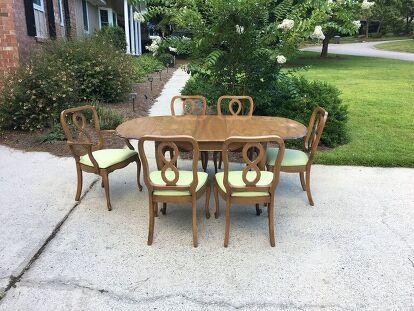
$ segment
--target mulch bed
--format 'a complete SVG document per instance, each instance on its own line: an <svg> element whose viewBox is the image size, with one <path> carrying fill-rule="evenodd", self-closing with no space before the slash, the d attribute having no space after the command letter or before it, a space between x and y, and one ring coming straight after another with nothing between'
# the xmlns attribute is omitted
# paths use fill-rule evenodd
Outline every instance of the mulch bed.
<svg viewBox="0 0 414 311"><path fill-rule="evenodd" d="M171 77L174 72L178 69L182 62L177 62L175 68L164 69L161 73L154 73L147 76L147 78L152 78L152 90L151 83L146 79L141 83L134 84L133 91L138 94L135 100L135 111L133 111L132 102L127 102L115 104L106 104L103 106L115 111L124 117L125 120L131 119L148 115L149 110L152 106L155 100L160 94L163 89L165 84ZM48 152L56 156L63 157L71 156L70 150L65 141L47 142L42 142L41 137L46 133L42 131L27 132L23 131L0 131L0 144L5 145L12 148L30 152ZM120 138L114 135L110 135L109 137L105 137L106 148L120 148L125 146L124 141Z"/></svg>

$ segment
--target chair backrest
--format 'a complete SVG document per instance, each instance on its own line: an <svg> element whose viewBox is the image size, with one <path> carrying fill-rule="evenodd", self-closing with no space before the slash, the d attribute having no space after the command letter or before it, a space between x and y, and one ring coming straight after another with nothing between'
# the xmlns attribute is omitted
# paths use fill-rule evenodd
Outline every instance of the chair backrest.
<svg viewBox="0 0 414 311"><path fill-rule="evenodd" d="M146 135L140 139L138 144L139 154L142 162L145 182L149 192L157 190L172 190L189 191L194 195L198 182L197 167L198 169L199 149L198 144L193 137L181 135L179 136L154 136ZM192 164L193 178L191 184L184 186L176 184L179 179L180 173L176 165L179 154L179 150L178 145L185 146L186 150L192 153ZM165 185L156 185L151 182L149 175L150 174L148 160L145 151L145 142L149 141L154 142L156 147L156 156L160 160L161 166L161 176ZM166 158L166 154L170 155L170 159ZM167 176L167 174L172 176Z"/></svg>
<svg viewBox="0 0 414 311"><path fill-rule="evenodd" d="M328 115L328 112L324 109L320 107L316 107L313 111L310 120L307 131L307 134L304 142L305 146L305 150L310 153L310 161L312 160L317 150L320 140L322 134L325 126Z"/></svg>
<svg viewBox="0 0 414 311"><path fill-rule="evenodd" d="M218 116L223 114L222 109L223 101L228 101L228 111L232 116L245 115L251 116L253 115L254 107L254 103L252 97L248 96L229 96L225 95L220 97L219 98L217 102L217 112ZM246 105L243 105L243 101L246 104L247 101L248 110L246 113ZM236 111L234 105L237 104L237 106Z"/></svg>
<svg viewBox="0 0 414 311"><path fill-rule="evenodd" d="M83 106L67 109L61 112L60 117L60 122L66 137L68 143L92 143L92 151L98 150L103 148L104 141L100 131L100 124L98 115L95 107L90 105Z"/></svg>
<svg viewBox="0 0 414 311"><path fill-rule="evenodd" d="M191 115L195 113L197 106L197 101L201 101L202 105L201 110L202 108L201 114L204 115L206 114L207 102L205 97L203 96L199 96L193 95L195 96L174 96L171 100L171 113L173 116L176 115L175 110L175 103L179 100L181 100L184 115Z"/></svg>
<svg viewBox="0 0 414 311"><path fill-rule="evenodd" d="M270 136L250 137L230 137L225 141L222 152L223 153L224 175L223 183L227 194L230 195L234 192L257 191L261 191L273 193L275 190L279 181L280 169L285 149L285 145L283 139L275 135ZM240 148L242 146L242 155L243 161L246 165L242 173L243 182L246 186L240 187L230 184L228 176L229 176L229 152ZM273 178L270 184L266 185L256 185L259 181L266 162L266 144L273 143L277 145L279 150L273 169ZM247 178L248 172L254 172L254 178L252 179Z"/></svg>

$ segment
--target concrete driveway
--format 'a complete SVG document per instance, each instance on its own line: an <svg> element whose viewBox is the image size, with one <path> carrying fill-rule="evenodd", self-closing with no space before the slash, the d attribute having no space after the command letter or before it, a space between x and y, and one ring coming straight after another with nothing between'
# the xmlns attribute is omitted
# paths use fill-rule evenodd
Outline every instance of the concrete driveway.
<svg viewBox="0 0 414 311"><path fill-rule="evenodd" d="M138 193L135 182L135 166L130 166L111 175L112 213L106 210L104 191L96 182L76 207L72 201L75 172L69 161L48 156L48 166L43 166L43 175L35 171L26 183L14 176L37 167L40 171L41 164L34 159L40 155L24 154L16 151L2 169L1 216L2 222L1 259L2 271L10 271L29 259L33 252L14 252L7 244L22 244L32 251L49 237L50 241L45 246L24 270L14 287L8 289L0 303L0 310L298 310L412 310L414 306L414 170L352 167L315 166L313 172L313 190L316 206L310 207L296 175L283 174L276 198L276 227L277 243L275 249L269 246L266 212L257 217L253 206L237 206L233 207L229 248L223 248L224 217L206 220L201 200L198 209L199 233L199 248L192 248L191 211L190 206L170 205L166 214L156 219L154 245L146 246L148 214L146 190ZM62 226L53 235L50 229L72 209ZM19 195L16 201L9 199L26 190L27 195ZM24 210L31 211L29 217L20 215ZM188 167L188 163L180 160L180 168ZM16 180L7 188L7 178ZM8 151L1 148L2 160ZM23 157L30 166L24 167Z"/></svg>
<svg viewBox="0 0 414 311"><path fill-rule="evenodd" d="M380 43L391 42L389 41L378 41L376 42L355 43L341 44L329 44L329 53L334 54L339 54L361 56L376 57L383 58L396 59L410 61L414 61L414 53L409 53L390 51L381 50L374 47ZM312 46L301 49L304 51L308 51L321 52L322 46Z"/></svg>

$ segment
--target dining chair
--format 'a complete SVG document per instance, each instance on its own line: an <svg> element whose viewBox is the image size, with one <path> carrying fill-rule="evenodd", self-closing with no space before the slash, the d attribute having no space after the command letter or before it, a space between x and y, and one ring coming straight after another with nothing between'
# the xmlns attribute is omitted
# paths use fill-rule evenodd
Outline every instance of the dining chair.
<svg viewBox="0 0 414 311"><path fill-rule="evenodd" d="M304 148L305 152L298 150L290 149L286 149L281 166L281 171L289 173L299 173L302 189L307 192L308 199L311 206L314 206L314 202L312 196L310 186L310 176L311 168L326 122L328 115L327 111L320 107L316 107L312 112L306 135L304 142ZM267 148L267 166L269 170L272 170L276 159L278 157L279 149L277 148ZM306 180L305 177L305 172L306 174Z"/></svg>
<svg viewBox="0 0 414 311"><path fill-rule="evenodd" d="M273 248L275 246L274 223L274 209L275 191L279 181L280 169L285 147L283 139L278 136L247 137L231 137L226 140L222 148L224 167L224 171L216 174L215 179L214 192L216 208L214 217L219 218L219 194L226 201L225 219L226 217L225 230L224 246L227 247L229 242L230 218L230 211L233 204L266 204L268 211L268 219L270 243ZM242 157L246 167L242 170L229 171L229 153L240 147L242 144ZM265 171L266 155L265 146L269 143L274 143L279 147L279 152L275 160L275 164L272 171ZM251 157L252 152L255 157Z"/></svg>
<svg viewBox="0 0 414 311"><path fill-rule="evenodd" d="M158 216L158 203L162 202L177 203L191 203L192 211L193 246L197 247L198 243L197 232L197 200L206 192L205 208L206 210L206 218L210 218L209 207L210 189L207 172L197 172L199 153L198 143L190 136L144 136L139 142L138 146L139 152L143 165L144 180L148 189L149 199L149 220L148 245L151 245L153 241L155 217ZM148 140L157 144L156 153L162 163L161 168L154 171L150 171L144 145ZM192 170L177 170L176 164L179 154L179 146L185 145L186 150L190 150L192 154ZM165 150L169 151L170 158L166 158L166 154Z"/></svg>
<svg viewBox="0 0 414 311"><path fill-rule="evenodd" d="M75 200L79 202L81 194L83 179L83 172L93 173L101 176L102 180L101 184L105 191L108 211L112 210L110 198L109 183L108 174L118 169L124 168L132 162L136 162L137 166L137 182L139 190L142 191L142 187L140 183L140 179L141 163L138 154L128 140L124 140L129 149L104 149L104 134L116 133L114 130L101 130L100 127L99 117L94 106L87 105L79 107L67 109L61 112L60 121L68 144L76 163L77 179L77 188Z"/></svg>
<svg viewBox="0 0 414 311"><path fill-rule="evenodd" d="M228 112L232 116L238 116L243 115L252 116L254 109L254 102L251 96L233 96L225 95L218 98L217 104L217 114L220 116L224 114L222 107L225 102L229 102L224 110ZM213 159L215 170L215 174L222 166L222 155L220 151L213 152ZM248 108L246 110L246 102ZM236 109L234 108L237 103Z"/></svg>

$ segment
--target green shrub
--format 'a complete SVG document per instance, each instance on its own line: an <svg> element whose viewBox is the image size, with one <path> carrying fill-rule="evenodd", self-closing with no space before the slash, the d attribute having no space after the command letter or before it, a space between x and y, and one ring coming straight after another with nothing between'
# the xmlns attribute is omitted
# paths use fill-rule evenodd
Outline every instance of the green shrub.
<svg viewBox="0 0 414 311"><path fill-rule="evenodd" d="M106 108L99 104L92 104L95 106L100 122L100 128L104 130L107 130L114 129L124 121L122 116L108 108Z"/></svg>
<svg viewBox="0 0 414 311"><path fill-rule="evenodd" d="M170 66L174 61L174 56L168 53L160 53L156 55L156 58L165 66Z"/></svg>
<svg viewBox="0 0 414 311"><path fill-rule="evenodd" d="M116 26L106 26L108 27L103 27L101 30L96 33L96 38L104 44L110 44L124 52L126 51L126 45L125 34L124 30L120 27Z"/></svg>
<svg viewBox="0 0 414 311"><path fill-rule="evenodd" d="M172 36L166 38L161 41L161 45L160 46L161 50L165 50L167 52L172 52L169 48L173 48L177 51L172 53L174 53L178 56L183 57L187 57L191 55L194 49L194 41L189 38L183 37Z"/></svg>
<svg viewBox="0 0 414 311"><path fill-rule="evenodd" d="M44 142L49 142L62 141L66 138L62 127L59 125L54 125L51 129L47 131L47 133L43 135L39 138L39 142L46 143Z"/></svg>
<svg viewBox="0 0 414 311"><path fill-rule="evenodd" d="M162 62L161 62L153 56L149 54L144 54L140 56L132 58L133 65L134 75L136 81L142 81L145 76L150 73L155 72L155 71L164 69L165 67Z"/></svg>
<svg viewBox="0 0 414 311"><path fill-rule="evenodd" d="M342 102L339 96L339 91L333 86L323 82L317 81L311 82L303 78L294 77L290 75L280 74L278 79L272 83L270 88L257 87L245 90L244 94L252 96L255 103L254 115L261 115L285 117L296 120L307 125L312 112L316 106L320 106L327 110L329 114L328 119L321 141L325 146L332 147L345 143L349 140L346 129L347 113L347 108ZM184 88L181 93L185 95L201 95L206 96L209 105L215 107L218 97L222 95L241 95L238 91L234 92L231 87L223 85L212 85L208 79L204 78L200 75L196 75L191 77Z"/></svg>
<svg viewBox="0 0 414 311"><path fill-rule="evenodd" d="M81 101L97 100L103 102L117 102L123 99L126 93L130 91L134 75L132 58L121 51L109 45L104 45L98 39L79 41L55 42L48 45L42 50L32 56L27 65L21 67L7 78L0 94L0 128L8 129L31 130L48 128L58 121L59 113L64 109L77 105Z"/></svg>

